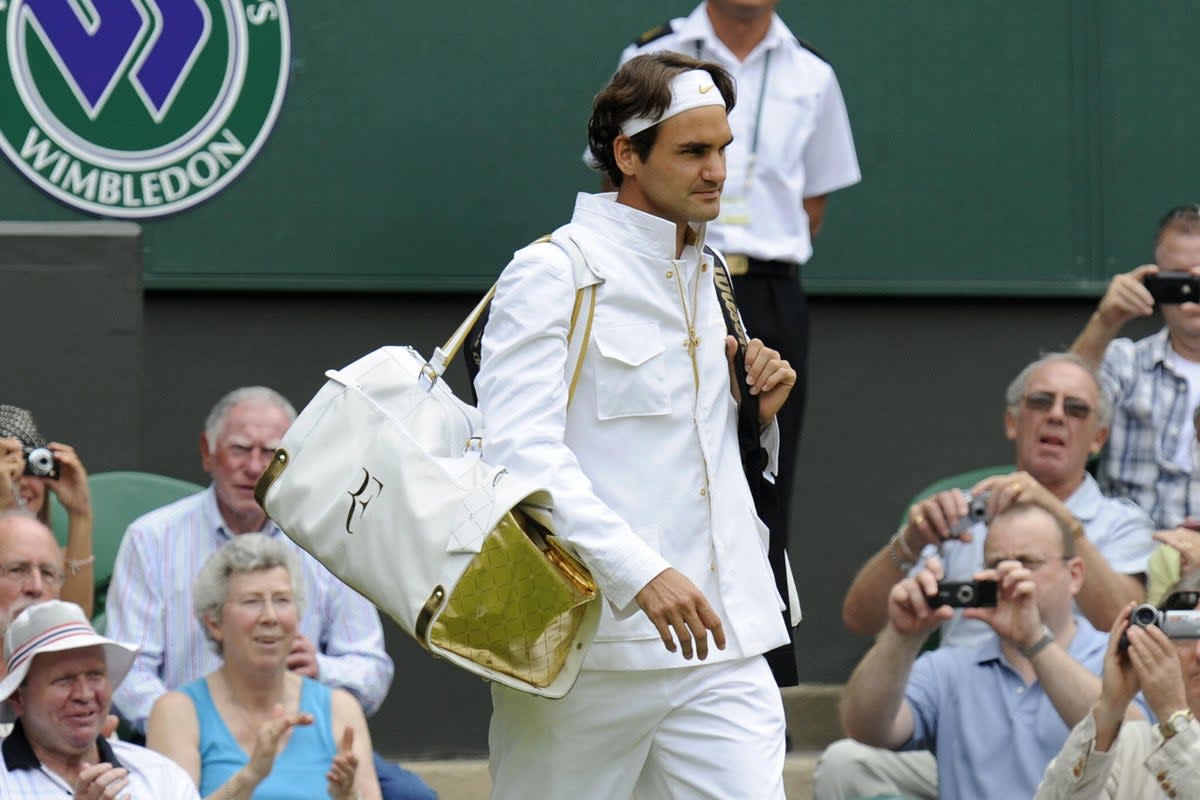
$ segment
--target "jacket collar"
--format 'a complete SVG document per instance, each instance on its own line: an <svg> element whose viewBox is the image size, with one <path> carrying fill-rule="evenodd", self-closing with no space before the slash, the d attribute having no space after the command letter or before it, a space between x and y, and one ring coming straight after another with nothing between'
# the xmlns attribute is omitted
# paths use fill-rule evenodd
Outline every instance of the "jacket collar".
<svg viewBox="0 0 1200 800"><path fill-rule="evenodd" d="M615 193L594 194L580 193L577 197L573 222L585 222L588 227L601 231L603 235L621 242L624 246L653 258L671 260L676 259L676 224L670 221L617 202ZM695 240L686 243L695 245L698 251L703 249L706 230L706 223L690 223Z"/></svg>

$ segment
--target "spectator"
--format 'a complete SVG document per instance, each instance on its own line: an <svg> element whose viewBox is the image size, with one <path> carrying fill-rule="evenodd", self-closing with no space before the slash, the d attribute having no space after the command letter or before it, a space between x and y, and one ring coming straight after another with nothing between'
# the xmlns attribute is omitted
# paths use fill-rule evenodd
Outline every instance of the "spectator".
<svg viewBox="0 0 1200 800"><path fill-rule="evenodd" d="M1105 498L1086 469L1088 458L1100 451L1108 434L1109 410L1093 373L1073 355L1050 353L1025 367L1006 390L1005 434L1014 445L1017 474L989 478L968 489L974 493L992 491L991 510L1013 500L1013 487L1021 488L1020 499L1041 505L1063 525L1080 534L1075 545L1088 577L1078 596L1078 608L1098 630L1108 630L1126 602L1143 600L1147 563L1153 547L1151 520L1130 501ZM967 580L982 566L986 525L976 522L958 539L950 531L966 514L967 506L962 491L955 489L929 497L910 508L904 525L861 569L847 593L843 609L844 622L851 630L864 635L876 634L887 622L887 593L897 580L916 571L911 554L940 554L948 580ZM967 619L958 611L942 630L942 645L976 644L991 635L984 623Z"/></svg>
<svg viewBox="0 0 1200 800"><path fill-rule="evenodd" d="M1200 534L1196 520L1190 519L1179 527L1155 533L1154 538L1161 543L1152 553L1148 567L1149 579L1147 590L1147 602L1157 605L1164 599L1169 589L1200 566ZM1200 405L1193 414L1193 422L1200 416ZM1200 440L1200 426L1195 436Z"/></svg>
<svg viewBox="0 0 1200 800"><path fill-rule="evenodd" d="M889 623L854 672L843 695L842 722L847 733L866 744L897 750L932 749L936 751L939 794L946 797L1007 799L1032 796L1043 771L1075 723L1083 718L1100 693L1099 673L1106 637L1072 612L1074 598L1084 582L1085 569L1070 528L1041 506L1020 503L1003 507L993 520L984 543L985 563L977 578L998 580L997 607L968 609L964 615L985 622L995 634L977 647L943 648L917 656L927 635L951 617L951 608L929 606L944 572L939 558L930 558L920 573L894 585L888 598Z"/></svg>
<svg viewBox="0 0 1200 800"><path fill-rule="evenodd" d="M86 469L73 447L57 442L47 442L38 429L31 412L15 406L0 404L0 462L7 465L7 469L0 468L0 510L15 508L27 510L49 528L50 524L50 506L47 489L58 497L68 516L67 540L64 557L66 579L62 588L62 599L77 603L89 617L94 609L93 543L93 516ZM46 477L27 474L24 452L30 448L47 450L52 454L57 477ZM13 467L20 457L20 471Z"/></svg>
<svg viewBox="0 0 1200 800"><path fill-rule="evenodd" d="M1143 281L1150 275L1200 274L1200 205L1175 207L1160 220L1154 251L1155 262L1115 276L1071 350L1099 369L1102 387L1114 410L1112 435L1100 463L1099 478L1107 494L1130 498L1149 514L1158 528L1174 528L1200 513L1200 479L1194 478L1196 442L1193 412L1200 403L1200 304L1193 302L1162 304L1161 309L1165 325L1159 332L1135 342L1117 336L1123 326L1134 318L1150 316L1156 304Z"/></svg>
<svg viewBox="0 0 1200 800"><path fill-rule="evenodd" d="M1104 662L1102 693L1094 708L1074 728L1059 754L1049 765L1034 800L1102 799L1107 800L1142 800L1153 797L1200 798L1200 729L1195 716L1200 709L1200 639L1171 640L1157 625L1141 628L1128 624L1132 603L1113 628ZM1140 690L1159 721L1157 726L1145 721L1122 721L1125 710ZM1193 576L1176 586L1187 599L1187 609L1200 612L1196 603L1200 580ZM1124 634L1128 636L1128 649L1123 653L1117 645Z"/></svg>
<svg viewBox="0 0 1200 800"><path fill-rule="evenodd" d="M119 685L132 664L134 648L97 635L78 605L52 600L29 606L13 621L4 638L4 659L9 671L0 684L0 701L6 701L17 722L0 747L0 796L26 798L169 798L177 800L199 797L183 769L161 755L129 743L104 739L101 733L108 714L113 686Z"/></svg>
<svg viewBox="0 0 1200 800"><path fill-rule="evenodd" d="M352 695L288 670L286 663L304 603L299 564L291 548L263 534L246 534L230 540L202 566L193 590L196 617L223 663L215 671L157 699L148 722L147 746L172 758L191 775L203 797L236 798L250 797L301 800L312 797L324 779L331 800L380 799L380 793L371 757L370 739L362 709Z"/></svg>
<svg viewBox="0 0 1200 800"><path fill-rule="evenodd" d="M1086 533L1075 542L1088 577L1078 595L1076 613L1082 612L1096 629L1109 629L1124 601L1141 600L1148 556L1152 548L1152 525L1148 517L1128 500L1105 498L1086 469L1087 459L1101 448L1107 434L1108 410L1093 373L1071 354L1049 354L1026 366L1007 388L1004 427L1015 448L1017 474L988 479L969 489L973 492L994 491L992 506L1016 496L1045 508L1066 526ZM845 598L843 620L856 633L875 634L887 624L887 592L904 574L916 575L920 558L939 553L948 580L968 580L982 567L986 525L979 521L957 538L950 531L968 510L961 490L955 489L928 498L910 508L905 523L859 572ZM840 740L825 750L813 779L819 796L852 797L887 785L892 793L927 799L937 797L937 766L929 751L897 753L869 748L851 740ZM941 629L941 646L975 646L992 636L987 625L956 612Z"/></svg>
<svg viewBox="0 0 1200 800"><path fill-rule="evenodd" d="M213 485L201 492L144 515L130 524L117 555L107 603L109 634L138 643L140 649L128 679L118 688L113 700L119 712L136 730L144 730L152 704L162 695L218 669L221 659L207 647L204 631L193 616L193 583L201 565L226 542L243 533L262 532L283 542L298 554L308 599L287 663L288 668L331 687L349 690L369 714L378 709L388 690L394 666L385 651L377 609L285 537L254 500L254 486L295 416L294 408L278 393L264 387L244 387L226 394L211 410L200 438L201 465L212 475ZM417 776L377 756L375 762L384 798L428 798L434 795Z"/></svg>

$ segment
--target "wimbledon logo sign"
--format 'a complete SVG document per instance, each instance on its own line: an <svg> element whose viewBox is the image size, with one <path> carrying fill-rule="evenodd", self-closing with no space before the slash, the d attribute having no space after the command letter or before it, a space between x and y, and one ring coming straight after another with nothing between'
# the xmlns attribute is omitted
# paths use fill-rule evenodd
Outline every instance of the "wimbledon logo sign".
<svg viewBox="0 0 1200 800"><path fill-rule="evenodd" d="M120 218L149 218L186 210L219 192L245 169L267 138L283 101L290 55L288 20L284 0L0 0L5 39L0 43L0 149L37 186L64 203L95 214Z"/></svg>

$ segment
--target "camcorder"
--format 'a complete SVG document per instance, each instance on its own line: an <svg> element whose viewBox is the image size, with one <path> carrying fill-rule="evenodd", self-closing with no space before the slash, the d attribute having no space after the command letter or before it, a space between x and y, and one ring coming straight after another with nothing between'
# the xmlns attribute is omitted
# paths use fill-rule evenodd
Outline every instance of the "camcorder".
<svg viewBox="0 0 1200 800"><path fill-rule="evenodd" d="M936 595L928 598L929 606L934 609L944 606L955 608L995 607L997 603L997 580L978 580L963 582L939 582Z"/></svg>
<svg viewBox="0 0 1200 800"><path fill-rule="evenodd" d="M54 479L59 478L59 465L53 454L49 449L44 447L24 446L25 467L24 474L31 476Z"/></svg>
<svg viewBox="0 0 1200 800"><path fill-rule="evenodd" d="M1161 610L1152 604L1139 604L1130 613L1130 625L1145 628L1153 626L1159 627L1170 639L1200 639L1200 610ZM1129 644L1126 631L1122 636L1118 644L1118 648L1121 652L1128 648Z"/></svg>
<svg viewBox="0 0 1200 800"><path fill-rule="evenodd" d="M959 537L977 523L989 523L991 519L987 510L988 501L991 495L991 491L984 491L974 496L969 492L963 492L968 508L966 515L955 522L950 529L951 537Z"/></svg>

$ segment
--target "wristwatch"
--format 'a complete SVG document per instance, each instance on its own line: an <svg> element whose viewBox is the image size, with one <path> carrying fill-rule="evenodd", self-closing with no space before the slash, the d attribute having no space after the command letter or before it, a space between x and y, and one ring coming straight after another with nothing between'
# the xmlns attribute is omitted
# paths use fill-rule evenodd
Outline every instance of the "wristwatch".
<svg viewBox="0 0 1200 800"><path fill-rule="evenodd" d="M1165 741L1170 739L1183 730L1195 717L1190 709L1182 709L1174 712L1168 716L1166 720L1159 723L1158 727Z"/></svg>
<svg viewBox="0 0 1200 800"><path fill-rule="evenodd" d="M1026 648L1017 647L1025 658L1031 660L1040 653L1055 640L1055 636L1049 627L1043 624L1043 629L1042 636L1035 642Z"/></svg>

